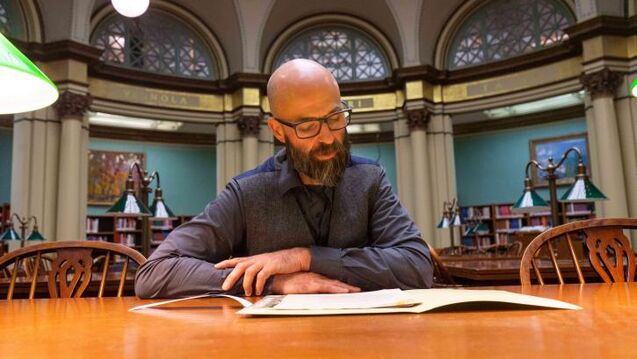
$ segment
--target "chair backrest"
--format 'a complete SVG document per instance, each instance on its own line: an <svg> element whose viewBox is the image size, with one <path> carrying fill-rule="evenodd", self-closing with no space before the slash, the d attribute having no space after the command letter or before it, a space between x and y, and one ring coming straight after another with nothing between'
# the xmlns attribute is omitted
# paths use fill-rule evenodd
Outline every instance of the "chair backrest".
<svg viewBox="0 0 637 359"><path fill-rule="evenodd" d="M58 298L81 297L93 278L93 268L100 268L95 265L97 259L101 259L101 277L98 298L103 296L111 265L117 257L121 257L123 265L117 295L118 297L122 296L130 259L140 266L147 260L143 255L131 248L116 243L89 241L59 241L28 246L12 252L0 257L0 271L8 270L11 265L9 288L7 294L7 299L12 299L18 275L20 268L24 268L24 275L31 278L29 300L34 298L40 271L44 268L48 268L46 276L50 298Z"/></svg>
<svg viewBox="0 0 637 359"><path fill-rule="evenodd" d="M623 232L624 229L637 229L637 219L623 218L608 218L604 219L593 219L574 222L555 227L540 234L531 241L523 253L520 266L520 278L522 285L531 284L530 270L533 269L540 285L545 283L536 261L536 256L545 246L560 284L564 284L564 280L557 260L552 242L556 240L562 240L566 241L569 253L580 283L585 283L580 264L573 245L573 240L583 240L589 252L589 258L591 265L606 283L635 281L635 256L632 250L628 239Z"/></svg>
<svg viewBox="0 0 637 359"><path fill-rule="evenodd" d="M427 244L433 264L434 274L434 280L433 287L450 287L457 286L451 275L444 264L436 250L431 246L427 242Z"/></svg>

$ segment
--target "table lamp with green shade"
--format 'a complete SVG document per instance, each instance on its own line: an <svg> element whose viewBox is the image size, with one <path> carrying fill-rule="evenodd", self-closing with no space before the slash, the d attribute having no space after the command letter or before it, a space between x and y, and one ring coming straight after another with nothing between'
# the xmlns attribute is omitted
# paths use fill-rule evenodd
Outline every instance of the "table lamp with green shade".
<svg viewBox="0 0 637 359"><path fill-rule="evenodd" d="M58 90L54 83L31 61L23 54L0 32L0 85L0 114L11 114L32 111L49 106L57 100L59 95Z"/></svg>
<svg viewBox="0 0 637 359"><path fill-rule="evenodd" d="M637 97L637 78L635 78L632 82L630 88L632 96Z"/></svg>

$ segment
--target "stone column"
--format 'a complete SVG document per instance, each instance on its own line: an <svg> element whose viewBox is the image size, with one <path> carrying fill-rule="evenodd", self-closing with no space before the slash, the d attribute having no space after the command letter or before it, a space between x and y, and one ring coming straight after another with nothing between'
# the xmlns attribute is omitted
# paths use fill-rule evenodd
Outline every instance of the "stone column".
<svg viewBox="0 0 637 359"><path fill-rule="evenodd" d="M397 192L401 202L405 209L409 212L412 217L415 217L414 200L413 195L414 191L413 180L412 152L410 136L410 131L406 120L401 113L394 125L394 135L397 177Z"/></svg>
<svg viewBox="0 0 637 359"><path fill-rule="evenodd" d="M217 125L216 132L216 145L217 167L217 194L225 189L227 183L235 176L241 172L241 157L242 149L239 142L241 142L237 127L229 115L224 122Z"/></svg>
<svg viewBox="0 0 637 359"><path fill-rule="evenodd" d="M237 126L242 138L242 167L243 171L247 171L253 169L258 165L259 159L259 145L258 141L260 130L260 124L261 120L259 116L243 116L237 120Z"/></svg>
<svg viewBox="0 0 637 359"><path fill-rule="evenodd" d="M596 207L599 217L627 217L628 213L623 161L622 162L621 139L619 134L618 123L614 103L615 90L622 81L622 75L607 69L583 75L580 80L592 98L593 128L589 128L589 136L594 137L595 148L599 171L599 176L594 180L600 189L610 200L596 203Z"/></svg>
<svg viewBox="0 0 637 359"><path fill-rule="evenodd" d="M453 145L453 130L450 116L443 114L431 115L431 119L428 125L427 137L429 150L429 171L432 181L432 198L434 205L432 209L434 214L434 222L440 218L443 202L448 201L452 201L456 196L455 163ZM439 247L445 247L451 244L449 230L435 230L436 245ZM460 242L458 231L459 230L455 229L456 233L456 244Z"/></svg>
<svg viewBox="0 0 637 359"><path fill-rule="evenodd" d="M58 154L60 130L60 125L52 108L48 108L16 115L13 128L12 172L11 185L11 200L12 212L28 217L33 215L37 218L40 231L47 240L55 240L57 209Z"/></svg>
<svg viewBox="0 0 637 359"><path fill-rule="evenodd" d="M61 123L61 131L59 153L59 163L57 217L56 240L78 240L84 238L85 234L81 232L86 218L81 217L84 210L80 207L87 202L82 198L88 194L80 192L87 187L81 182L86 181L86 174L82 173L84 166L83 156L87 156L87 142L84 138L83 130L84 116L92 101L91 97L87 95L64 91L55 105L56 110Z"/></svg>
<svg viewBox="0 0 637 359"><path fill-rule="evenodd" d="M267 125L263 125L259 131L258 160L259 164L263 162L274 154L275 149L274 142L274 137L271 130Z"/></svg>
<svg viewBox="0 0 637 359"><path fill-rule="evenodd" d="M406 116L410 135L412 152L414 187L413 185L414 208L414 219L416 224L422 233L424 239L436 247L435 236L434 215L432 209L433 204L431 192L429 165L427 139L427 125L429 121L429 112L425 109L407 110Z"/></svg>

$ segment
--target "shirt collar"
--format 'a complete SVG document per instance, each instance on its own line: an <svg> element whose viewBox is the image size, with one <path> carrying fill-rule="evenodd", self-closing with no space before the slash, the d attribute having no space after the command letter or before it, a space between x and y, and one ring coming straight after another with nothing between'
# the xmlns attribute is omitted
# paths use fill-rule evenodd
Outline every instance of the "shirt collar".
<svg viewBox="0 0 637 359"><path fill-rule="evenodd" d="M281 169L278 183L281 195L283 195L294 188L300 187L304 186L298 174L286 153L286 149L283 149L274 156L280 161Z"/></svg>

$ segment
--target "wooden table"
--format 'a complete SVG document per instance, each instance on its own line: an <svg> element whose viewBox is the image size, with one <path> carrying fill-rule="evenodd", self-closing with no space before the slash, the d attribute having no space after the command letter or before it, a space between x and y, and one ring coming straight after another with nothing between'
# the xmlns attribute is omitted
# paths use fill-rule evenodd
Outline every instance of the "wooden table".
<svg viewBox="0 0 637 359"><path fill-rule="evenodd" d="M519 274L520 266L520 258L480 258L444 257L443 262L452 277L460 284L468 286L491 285L515 285L520 284ZM557 277L550 261L548 260L539 259L537 261L542 271L543 277L546 283L558 283ZM570 259L558 260L565 281L577 282L577 274ZM601 282L600 278L587 260L582 260L580 263L583 274L587 282ZM532 277L535 277L532 272Z"/></svg>
<svg viewBox="0 0 637 359"><path fill-rule="evenodd" d="M517 286L497 288L564 300L585 307L580 311L556 310L519 310L441 311L432 313L311 317L246 318L235 315L240 306L228 299L205 299L173 304L170 308L131 313L128 308L147 302L132 297L93 299L49 299L0 301L0 356L7 358L45 357L120 358L225 358L229 357L244 358L339 358L458 358L462 357L483 358L503 357L514 358L622 358L637 357L634 335L637 325L637 283L624 284L600 284L521 287Z"/></svg>

